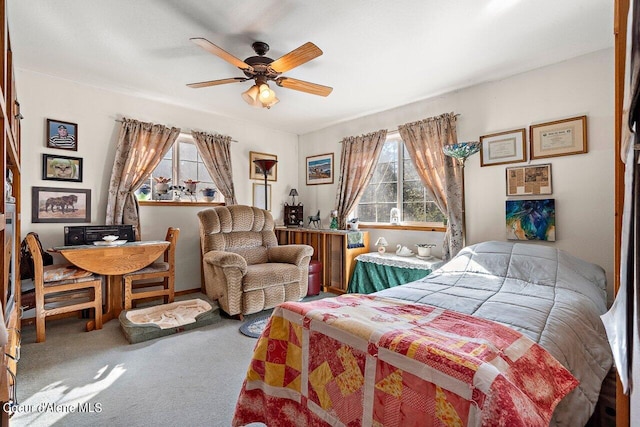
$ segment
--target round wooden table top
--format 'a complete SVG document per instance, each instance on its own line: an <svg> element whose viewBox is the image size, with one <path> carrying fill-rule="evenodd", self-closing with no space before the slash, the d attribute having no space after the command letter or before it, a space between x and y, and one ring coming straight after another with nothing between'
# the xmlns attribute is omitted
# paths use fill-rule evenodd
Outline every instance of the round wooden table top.
<svg viewBox="0 0 640 427"><path fill-rule="evenodd" d="M87 245L79 246L57 247L52 250L64 256L68 261L76 266L97 274L106 275L120 275L132 272L140 269L152 263L163 254L169 245L168 241L141 241L137 242L132 242L117 246L95 246Z"/></svg>

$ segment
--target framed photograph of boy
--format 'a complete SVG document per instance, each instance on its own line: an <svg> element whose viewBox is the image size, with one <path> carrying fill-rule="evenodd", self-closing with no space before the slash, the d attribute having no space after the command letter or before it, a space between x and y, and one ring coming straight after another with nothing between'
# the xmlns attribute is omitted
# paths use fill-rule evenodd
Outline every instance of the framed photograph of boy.
<svg viewBox="0 0 640 427"><path fill-rule="evenodd" d="M49 148L54 148L68 150L77 151L78 125L73 123L50 119L47 119L46 133L46 146Z"/></svg>
<svg viewBox="0 0 640 427"><path fill-rule="evenodd" d="M72 181L70 182L82 182L83 169L82 158L63 156L48 154L43 154L42 177L43 180Z"/></svg>

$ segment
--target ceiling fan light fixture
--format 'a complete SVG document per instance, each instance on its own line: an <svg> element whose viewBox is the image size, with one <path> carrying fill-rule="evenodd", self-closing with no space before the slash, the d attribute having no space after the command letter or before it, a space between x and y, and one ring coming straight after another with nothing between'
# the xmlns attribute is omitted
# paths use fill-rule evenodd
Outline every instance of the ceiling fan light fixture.
<svg viewBox="0 0 640 427"><path fill-rule="evenodd" d="M268 102L262 102L263 109L264 108L270 109L271 107L279 102L279 99L276 97L274 97L273 100L272 100Z"/></svg>
<svg viewBox="0 0 640 427"><path fill-rule="evenodd" d="M242 99L250 105L256 107L262 106L261 105L261 103L258 98L259 94L259 89L257 85L253 85L246 91L242 93Z"/></svg>
<svg viewBox="0 0 640 427"><path fill-rule="evenodd" d="M264 103L269 103L274 100L276 96L274 91L269 88L268 84L264 83L259 85L259 91L260 101Z"/></svg>

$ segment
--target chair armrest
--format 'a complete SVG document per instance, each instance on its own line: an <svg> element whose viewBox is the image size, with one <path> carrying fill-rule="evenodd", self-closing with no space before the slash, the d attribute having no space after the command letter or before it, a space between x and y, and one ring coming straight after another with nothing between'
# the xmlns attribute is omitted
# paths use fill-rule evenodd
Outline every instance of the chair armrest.
<svg viewBox="0 0 640 427"><path fill-rule="evenodd" d="M305 257L312 257L314 250L312 246L300 244L291 244L289 245L275 246L268 248L268 256L269 262L274 262L294 264L294 265L301 266Z"/></svg>
<svg viewBox="0 0 640 427"><path fill-rule="evenodd" d="M245 259L241 256L237 254L232 252L216 251L210 251L205 253L203 257L203 262L207 263L215 267L226 268L239 268L242 272L243 276L246 272L247 268L247 263Z"/></svg>

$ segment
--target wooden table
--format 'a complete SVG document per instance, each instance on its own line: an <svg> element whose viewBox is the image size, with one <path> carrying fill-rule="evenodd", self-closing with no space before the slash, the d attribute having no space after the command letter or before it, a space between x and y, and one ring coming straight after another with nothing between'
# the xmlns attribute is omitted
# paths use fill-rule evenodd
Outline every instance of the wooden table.
<svg viewBox="0 0 640 427"><path fill-rule="evenodd" d="M136 241L117 246L106 246L86 245L53 247L49 251L58 253L65 257L68 261L78 267L97 274L107 276L106 297L106 306L103 316L103 323L118 317L123 308L122 291L122 275L142 268L152 263L165 252L170 243L166 241ZM91 321L87 325L87 330L92 330L95 322Z"/></svg>

